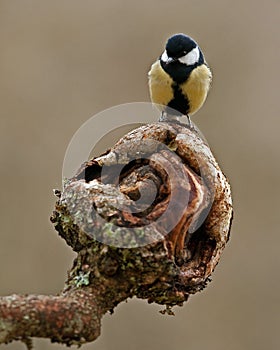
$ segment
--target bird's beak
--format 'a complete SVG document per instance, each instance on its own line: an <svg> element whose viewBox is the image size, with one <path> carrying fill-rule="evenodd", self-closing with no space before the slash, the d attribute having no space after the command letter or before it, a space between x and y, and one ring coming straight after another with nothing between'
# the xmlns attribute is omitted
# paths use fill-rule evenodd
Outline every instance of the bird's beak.
<svg viewBox="0 0 280 350"><path fill-rule="evenodd" d="M165 63L168 64L175 62L177 59L172 57L168 57L168 58Z"/></svg>

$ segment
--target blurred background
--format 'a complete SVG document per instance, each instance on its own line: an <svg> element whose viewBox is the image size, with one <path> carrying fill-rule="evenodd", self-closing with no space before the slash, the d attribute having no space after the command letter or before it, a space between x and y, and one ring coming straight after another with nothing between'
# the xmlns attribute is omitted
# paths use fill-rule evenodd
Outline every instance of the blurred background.
<svg viewBox="0 0 280 350"><path fill-rule="evenodd" d="M76 130L90 117L104 109L126 102L148 101L147 72L152 62L160 55L167 37L176 32L188 33L198 41L214 74L213 86L206 103L193 119L206 137L220 165L230 180L233 193L235 214L230 241L214 274L212 283L201 293L193 296L183 307L174 309L176 317L164 316L158 312L163 307L134 299L118 306L113 315L106 315L103 320L102 334L96 342L86 345L83 349L106 350L128 349L133 350L202 350L250 350L277 349L279 345L280 303L279 253L280 235L278 223L280 190L278 182L280 173L279 150L279 16L280 0L216 0L130 1L126 0L94 1L52 0L46 1L24 0L0 0L0 184L1 188L0 205L0 294L23 293L56 294L63 286L67 271L71 266L74 255L64 241L58 237L49 220L55 201L52 188L61 188L62 161L68 144ZM34 349L64 349L65 347L37 339ZM9 350L25 349L21 342L0 347Z"/></svg>

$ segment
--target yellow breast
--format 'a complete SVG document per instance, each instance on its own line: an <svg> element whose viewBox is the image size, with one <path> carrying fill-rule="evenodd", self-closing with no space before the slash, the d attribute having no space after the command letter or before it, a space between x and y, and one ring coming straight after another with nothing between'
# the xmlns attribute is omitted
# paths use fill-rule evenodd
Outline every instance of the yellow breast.
<svg viewBox="0 0 280 350"><path fill-rule="evenodd" d="M179 87L183 95L185 96L189 103L189 111L185 112L191 115L195 113L203 104L207 96L209 89L212 77L210 69L204 64L193 69L186 82L182 83ZM174 81L172 79L162 68L159 60L153 64L149 73L149 87L151 99L153 103L158 104L162 106L160 109L164 109L163 105L164 106L167 106L174 97L173 85Z"/></svg>
<svg viewBox="0 0 280 350"><path fill-rule="evenodd" d="M152 66L150 71L148 75L149 77L149 87L151 99L153 103L165 106L173 99L173 92L172 85L173 81L169 75L162 69L159 61L156 61Z"/></svg>
<svg viewBox="0 0 280 350"><path fill-rule="evenodd" d="M210 69L204 64L195 68L191 73L189 77L186 82L181 85L181 90L184 95L188 98L190 107L189 112L190 115L193 114L200 109L205 101L211 83L212 75Z"/></svg>

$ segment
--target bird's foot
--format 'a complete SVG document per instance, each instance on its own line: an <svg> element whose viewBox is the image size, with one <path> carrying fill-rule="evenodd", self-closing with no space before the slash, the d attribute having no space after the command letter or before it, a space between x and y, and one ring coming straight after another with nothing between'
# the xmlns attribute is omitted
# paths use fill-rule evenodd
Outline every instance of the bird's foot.
<svg viewBox="0 0 280 350"><path fill-rule="evenodd" d="M162 111L159 119L159 122L164 122L168 121L168 116L166 112L164 111Z"/></svg>
<svg viewBox="0 0 280 350"><path fill-rule="evenodd" d="M186 126L191 130L194 130L195 128L188 114L183 115L183 114L180 115L170 114L166 111L162 111L159 120L159 122L170 122L175 123Z"/></svg>

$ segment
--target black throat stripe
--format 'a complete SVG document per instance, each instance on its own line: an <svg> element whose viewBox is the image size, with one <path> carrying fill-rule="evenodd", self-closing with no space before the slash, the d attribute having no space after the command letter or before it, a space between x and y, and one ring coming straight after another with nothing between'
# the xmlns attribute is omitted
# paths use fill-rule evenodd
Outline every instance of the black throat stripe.
<svg viewBox="0 0 280 350"><path fill-rule="evenodd" d="M168 75L172 78L174 82L180 84L186 81L191 73L195 66L188 66L179 62L179 61L173 62L175 63L167 64L160 60L161 66Z"/></svg>
<svg viewBox="0 0 280 350"><path fill-rule="evenodd" d="M185 82L189 77L192 71L197 67L203 64L204 64L204 57L200 49L199 48L199 53L200 53L198 62L194 64L189 66L180 62L181 61L177 60L169 64L168 64L160 59L160 62L161 66L166 73L172 78L175 83L181 84Z"/></svg>
<svg viewBox="0 0 280 350"><path fill-rule="evenodd" d="M168 103L167 108L167 113L171 115L187 115L189 111L190 108L189 101L187 97L188 96L184 96L178 84L174 83L172 87L173 89L174 96L172 100Z"/></svg>

